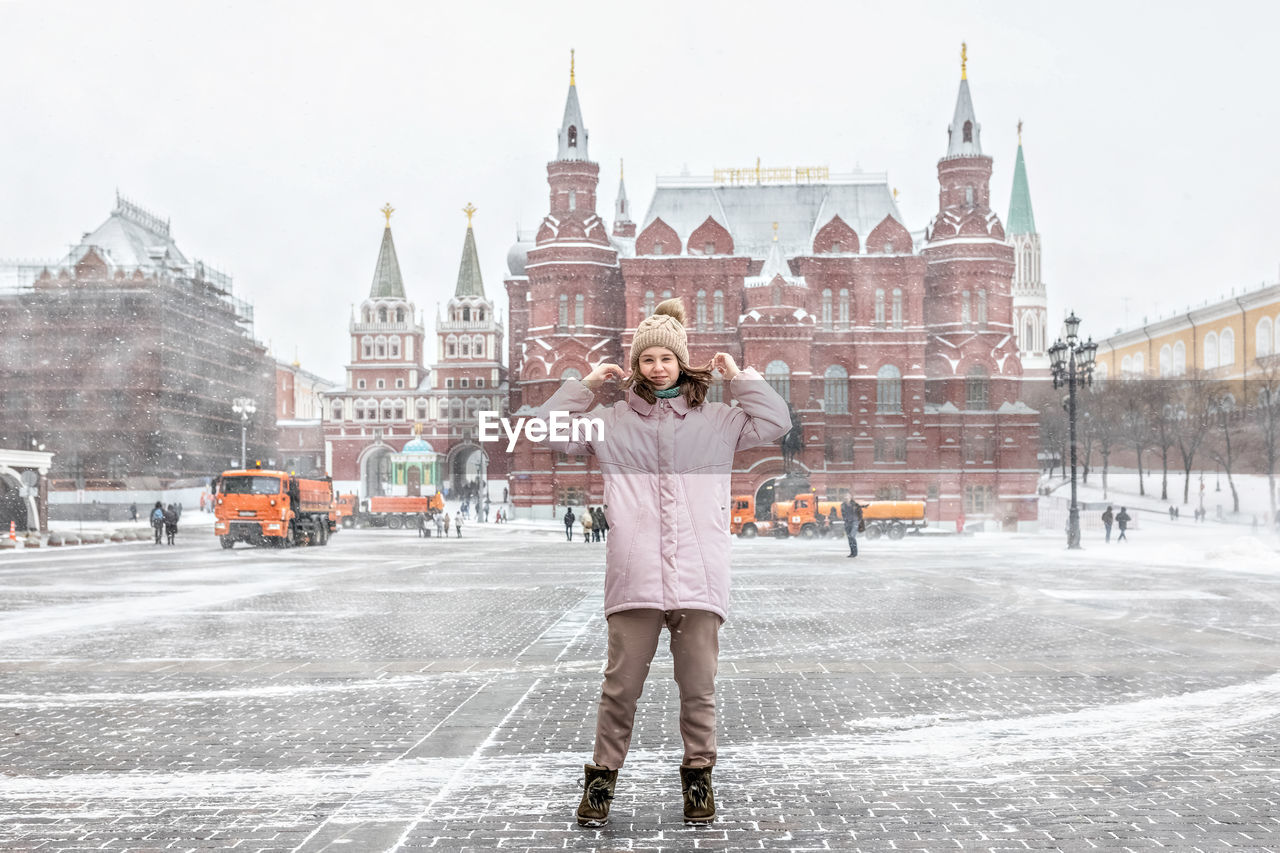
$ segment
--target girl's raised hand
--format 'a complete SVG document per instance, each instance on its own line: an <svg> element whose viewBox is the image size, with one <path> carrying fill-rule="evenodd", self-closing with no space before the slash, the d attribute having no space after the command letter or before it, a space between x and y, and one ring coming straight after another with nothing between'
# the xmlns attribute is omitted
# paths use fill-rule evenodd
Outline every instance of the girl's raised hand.
<svg viewBox="0 0 1280 853"><path fill-rule="evenodd" d="M734 359L730 354L723 352L719 352L713 357L712 366L712 370L720 370L726 380L732 380L740 371Z"/></svg>
<svg viewBox="0 0 1280 853"><path fill-rule="evenodd" d="M621 381L624 377L623 371L618 365L610 363L600 363L581 381L591 390L595 390L609 378L613 378Z"/></svg>

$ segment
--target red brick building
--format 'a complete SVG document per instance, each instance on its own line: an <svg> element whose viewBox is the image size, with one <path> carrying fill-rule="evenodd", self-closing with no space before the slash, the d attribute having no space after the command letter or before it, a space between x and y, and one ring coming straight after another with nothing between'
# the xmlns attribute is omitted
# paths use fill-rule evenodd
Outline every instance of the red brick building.
<svg viewBox="0 0 1280 853"><path fill-rule="evenodd" d="M728 351L743 365L755 367L788 399L803 425L804 448L796 460L820 494L926 499L931 521L990 519L1009 529L1035 527L1037 415L1019 399L1022 371L1013 330L1014 251L989 201L992 158L983 154L967 79L962 79L943 157L938 161L939 210L925 229L915 235L906 227L883 175L829 175L826 169L731 169L706 178L659 179L649 210L638 226L631 219L625 188L620 186L611 230L597 213L598 166L588 157L588 135L572 75L555 158L547 167L551 206L532 242L518 242L509 255L511 409L517 413L544 402L563 379L582 376L601 360L623 364L635 326L664 298L682 296L687 310L691 360L705 364L716 351ZM522 442L511 462L511 487L517 515L551 517L568 505L600 502L603 483L591 460L566 456ZM764 494L784 472L780 447L740 453L733 484L735 494Z"/></svg>
<svg viewBox="0 0 1280 853"><path fill-rule="evenodd" d="M505 458L491 460L477 439L477 412L488 409L505 415L506 373L500 361L504 333L492 302L485 296L477 250L470 220L475 208L467 207L468 221L455 293L436 322L436 366L427 367L424 322L414 303L408 299L393 241L389 206L383 210L387 218L371 288L350 324L350 358L342 388L321 393L326 467L340 492L355 492L361 496L430 494L439 489L453 496L485 488L488 479L506 477Z"/></svg>

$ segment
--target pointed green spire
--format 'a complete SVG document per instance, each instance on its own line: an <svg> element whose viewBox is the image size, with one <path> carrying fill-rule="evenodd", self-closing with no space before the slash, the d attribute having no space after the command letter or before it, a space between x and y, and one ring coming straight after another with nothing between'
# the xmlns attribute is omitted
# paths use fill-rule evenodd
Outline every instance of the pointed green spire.
<svg viewBox="0 0 1280 853"><path fill-rule="evenodd" d="M484 290L480 265L471 223L471 218L477 210L470 203L463 210L469 216L455 293L455 297L474 296L484 297Z"/></svg>
<svg viewBox="0 0 1280 853"><path fill-rule="evenodd" d="M1007 227L1007 234L1032 234L1036 232L1022 145L1019 139ZM1021 123L1019 123L1019 136L1021 136Z"/></svg>
<svg viewBox="0 0 1280 853"><path fill-rule="evenodd" d="M390 227L390 215L393 210L389 204L382 210L387 219L369 298L405 298L404 287Z"/></svg>

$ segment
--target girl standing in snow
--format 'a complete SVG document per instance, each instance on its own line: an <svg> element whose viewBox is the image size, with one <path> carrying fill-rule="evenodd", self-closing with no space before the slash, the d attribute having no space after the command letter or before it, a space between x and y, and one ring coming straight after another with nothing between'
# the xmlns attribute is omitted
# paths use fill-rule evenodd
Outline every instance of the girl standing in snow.
<svg viewBox="0 0 1280 853"><path fill-rule="evenodd" d="M591 453L597 457L610 514L610 534L606 541L605 609L608 625L608 656L598 713L593 763L585 765L585 789L576 813L580 826L605 825L619 772L629 748L637 703L664 624L668 629L680 699L680 728L685 750L680 770L685 822L709 823L716 815L710 773L716 759L716 720L714 686L718 656L718 631L728 612L730 537L728 526L731 469L734 451L776 441L792 427L787 404L752 368L740 370L731 355L719 352L705 369L690 367L682 302L670 298L639 324L631 344L629 376L615 364L601 364L582 380L568 380L544 405L542 414L562 410L578 416L591 409L595 389L608 378L622 379L626 400L591 413L604 423L603 439L583 442L550 442L555 449L571 454ZM721 371L738 406L705 401L713 370Z"/></svg>

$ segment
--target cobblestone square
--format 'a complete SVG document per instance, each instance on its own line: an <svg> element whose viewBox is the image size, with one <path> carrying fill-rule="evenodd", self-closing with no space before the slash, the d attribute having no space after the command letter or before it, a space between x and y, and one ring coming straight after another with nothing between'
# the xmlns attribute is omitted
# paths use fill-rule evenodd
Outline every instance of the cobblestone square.
<svg viewBox="0 0 1280 853"><path fill-rule="evenodd" d="M463 539L420 540L410 531L342 531L327 548L223 550L195 531L170 548L126 544L0 556L0 850L30 851L753 850L1280 850L1280 559L1274 539L1248 539L1231 551L1197 528L1152 529L1145 540L1067 552L1059 536L915 537L867 544L853 561L838 541L735 541L733 616L723 629L718 693L721 755L715 774L720 819L708 828L682 826L678 768L681 752L670 654L660 646L608 827L586 831L573 821L582 763L589 761L605 642L602 545L570 543L553 527L472 525Z"/></svg>

